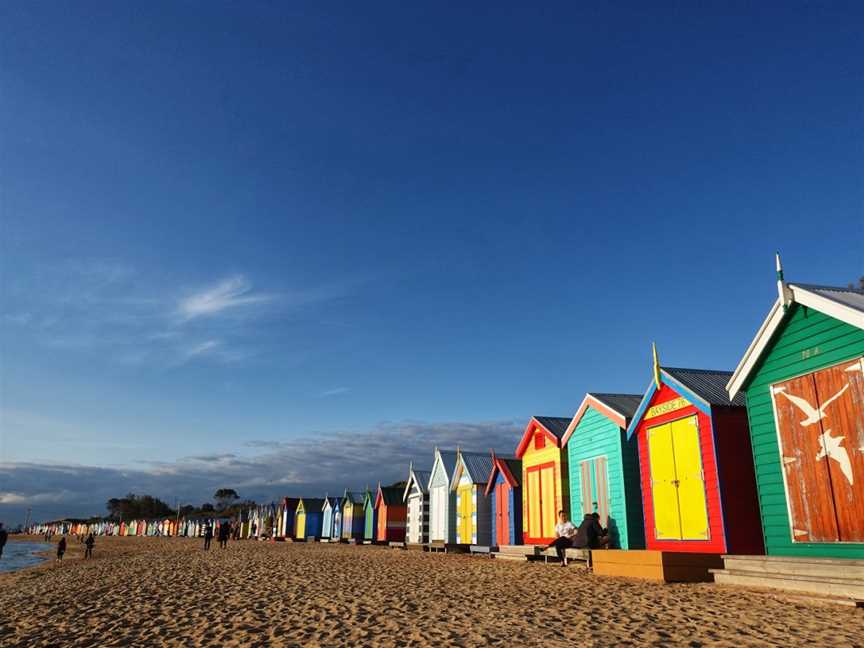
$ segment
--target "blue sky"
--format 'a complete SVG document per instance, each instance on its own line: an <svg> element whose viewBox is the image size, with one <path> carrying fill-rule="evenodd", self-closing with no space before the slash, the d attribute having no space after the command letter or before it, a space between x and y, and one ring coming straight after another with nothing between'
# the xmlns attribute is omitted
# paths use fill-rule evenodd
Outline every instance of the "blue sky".
<svg viewBox="0 0 864 648"><path fill-rule="evenodd" d="M0 517L13 523L29 505L41 515L100 513L105 497L136 489L201 501L214 486L233 485L248 496L305 493L398 478L409 457L429 464L434 443L512 452L530 415L572 415L586 390L640 392L649 379L651 340L669 366L733 368L774 298L773 251L781 250L790 280L842 285L864 274L864 94L860 4L788 3L730 7L547 4L540 8L476 4L416 9L394 4L230 3L65 4L36 2L0 7L0 300Z"/></svg>

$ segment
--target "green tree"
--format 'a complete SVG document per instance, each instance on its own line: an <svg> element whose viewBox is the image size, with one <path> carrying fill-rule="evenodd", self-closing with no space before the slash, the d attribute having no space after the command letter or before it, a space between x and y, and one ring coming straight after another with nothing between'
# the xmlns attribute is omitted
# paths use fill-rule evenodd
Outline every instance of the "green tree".
<svg viewBox="0 0 864 648"><path fill-rule="evenodd" d="M234 489L226 488L219 488L213 496L217 503L218 510L223 510L233 503L235 501L239 499L239 496Z"/></svg>

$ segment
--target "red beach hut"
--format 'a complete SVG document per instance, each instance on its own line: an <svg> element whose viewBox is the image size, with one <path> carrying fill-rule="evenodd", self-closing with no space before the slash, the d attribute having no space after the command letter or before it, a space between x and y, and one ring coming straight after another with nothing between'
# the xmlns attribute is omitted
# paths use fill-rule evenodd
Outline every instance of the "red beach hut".
<svg viewBox="0 0 864 648"><path fill-rule="evenodd" d="M379 483L375 501L375 508L377 512L377 527L374 539L378 542L405 542L407 507L403 500L403 488L399 486L382 487Z"/></svg>
<svg viewBox="0 0 864 648"><path fill-rule="evenodd" d="M731 372L660 367L655 351L654 377L627 430L628 438L637 435L647 549L652 550L714 554L764 554L755 477L746 409L743 397L730 401L724 387L731 377Z"/></svg>

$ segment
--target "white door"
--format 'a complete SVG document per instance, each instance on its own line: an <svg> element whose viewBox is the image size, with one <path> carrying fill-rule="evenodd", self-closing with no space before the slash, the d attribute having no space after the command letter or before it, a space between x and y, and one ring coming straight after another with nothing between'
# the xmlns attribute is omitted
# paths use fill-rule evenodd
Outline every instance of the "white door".
<svg viewBox="0 0 864 648"><path fill-rule="evenodd" d="M446 486L435 486L430 489L430 515L432 516L430 532L431 540L446 541L446 518L447 514L446 507L446 496L447 498Z"/></svg>
<svg viewBox="0 0 864 648"><path fill-rule="evenodd" d="M408 502L408 541L412 543L419 543L421 540L422 518L422 510L420 497L416 496L410 496Z"/></svg>

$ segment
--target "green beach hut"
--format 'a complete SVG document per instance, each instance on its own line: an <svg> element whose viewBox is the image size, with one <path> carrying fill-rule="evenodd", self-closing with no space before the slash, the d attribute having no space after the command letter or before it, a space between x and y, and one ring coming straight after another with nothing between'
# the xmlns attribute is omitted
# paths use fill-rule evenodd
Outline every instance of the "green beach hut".
<svg viewBox="0 0 864 648"><path fill-rule="evenodd" d="M376 499L376 495L371 492L367 488L364 494L363 513L364 511L364 529L363 538L364 544L370 544L374 542L376 537L377 521L377 510L375 506Z"/></svg>
<svg viewBox="0 0 864 648"><path fill-rule="evenodd" d="M571 513L575 524L586 514L598 512L602 526L609 529L611 549L639 549L645 546L641 488L637 438L627 439L627 428L642 399L641 395L621 394L587 393L561 439L568 456Z"/></svg>
<svg viewBox="0 0 864 648"><path fill-rule="evenodd" d="M769 556L864 559L864 290L790 283L784 281L779 255L777 259L777 283L779 295L726 387L731 397L743 391L746 398L766 551Z"/></svg>

